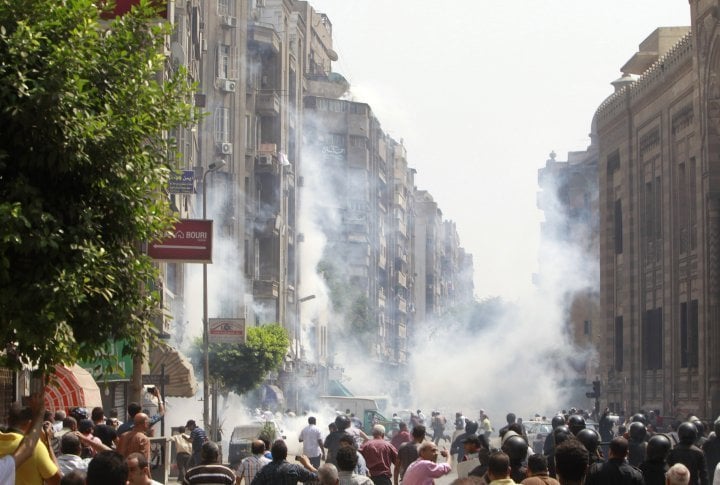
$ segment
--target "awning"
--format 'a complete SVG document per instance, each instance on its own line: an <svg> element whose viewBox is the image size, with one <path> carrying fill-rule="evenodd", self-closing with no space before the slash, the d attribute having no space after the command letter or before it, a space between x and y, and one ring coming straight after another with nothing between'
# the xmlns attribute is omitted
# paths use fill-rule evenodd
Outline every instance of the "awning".
<svg viewBox="0 0 720 485"><path fill-rule="evenodd" d="M74 365L70 368L63 366L56 366L55 373L50 383L45 390L45 405L47 410L54 411L63 410L67 412L70 408L77 407L84 407L88 409L88 413L93 407L102 407L102 400L99 387L90 373L78 365Z"/></svg>
<svg viewBox="0 0 720 485"><path fill-rule="evenodd" d="M164 392L166 397L192 397L196 395L197 389L197 383L192 365L185 356L176 349L169 347L158 347L153 350L150 356L150 373L156 375L161 375L163 364L165 374L168 378L168 382L164 387Z"/></svg>

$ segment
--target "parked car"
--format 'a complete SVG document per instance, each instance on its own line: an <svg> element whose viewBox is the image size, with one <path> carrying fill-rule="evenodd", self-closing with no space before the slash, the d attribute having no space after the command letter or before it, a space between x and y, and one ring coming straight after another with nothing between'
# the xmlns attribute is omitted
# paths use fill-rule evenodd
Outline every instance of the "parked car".
<svg viewBox="0 0 720 485"><path fill-rule="evenodd" d="M524 421L523 423L528 439L528 444L533 448L534 453L541 454L543 453L543 448L545 440L548 434L552 432L552 426L550 422L544 421Z"/></svg>

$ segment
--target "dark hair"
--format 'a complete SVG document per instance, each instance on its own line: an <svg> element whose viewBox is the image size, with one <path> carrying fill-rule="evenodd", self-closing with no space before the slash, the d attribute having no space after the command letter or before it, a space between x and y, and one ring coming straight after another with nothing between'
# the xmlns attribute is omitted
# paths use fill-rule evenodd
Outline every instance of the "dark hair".
<svg viewBox="0 0 720 485"><path fill-rule="evenodd" d="M84 471L78 470L72 470L65 474L60 481L60 485L85 485L86 475Z"/></svg>
<svg viewBox="0 0 720 485"><path fill-rule="evenodd" d="M93 422L99 421L100 420L104 418L104 411L102 407L94 407L91 412L91 418Z"/></svg>
<svg viewBox="0 0 720 485"><path fill-rule="evenodd" d="M398 425L399 429L402 430L407 430L408 426L404 421L401 421Z"/></svg>
<svg viewBox="0 0 720 485"><path fill-rule="evenodd" d="M353 471L357 465L358 458L357 453L354 448L346 447L342 447L338 449L336 456L336 462L339 470L344 471Z"/></svg>
<svg viewBox="0 0 720 485"><path fill-rule="evenodd" d="M65 433L61 439L60 450L62 454L80 455L82 448L81 443L79 439L75 434L71 433Z"/></svg>
<svg viewBox="0 0 720 485"><path fill-rule="evenodd" d="M201 463L217 463L220 452L217 444L211 441L207 441L202 444L201 451Z"/></svg>
<svg viewBox="0 0 720 485"><path fill-rule="evenodd" d="M586 472L589 460L589 456L587 450L580 442L575 439L569 439L558 445L555 450L555 461L557 474L566 480L570 480L575 481L582 480Z"/></svg>
<svg viewBox="0 0 720 485"><path fill-rule="evenodd" d="M509 431L513 431L522 436L525 433L521 424L517 422L514 423L510 424L509 425L507 429Z"/></svg>
<svg viewBox="0 0 720 485"><path fill-rule="evenodd" d="M93 423L90 419L83 419L78 422L78 430L82 433L92 432L94 428Z"/></svg>
<svg viewBox="0 0 720 485"><path fill-rule="evenodd" d="M87 485L125 485L128 478L128 468L123 456L115 451L101 451L90 461L87 472L86 481Z"/></svg>
<svg viewBox="0 0 720 485"><path fill-rule="evenodd" d="M426 427L423 425L416 425L415 427L414 425L412 432L412 436L417 439L417 437L421 439L425 437L426 433Z"/></svg>
<svg viewBox="0 0 720 485"><path fill-rule="evenodd" d="M502 452L496 452L491 454L489 459L488 466L488 472L492 474L495 477L503 477L503 478L508 476L508 470L510 466L509 456Z"/></svg>
<svg viewBox="0 0 720 485"><path fill-rule="evenodd" d="M141 408L140 404L139 404L135 402L130 402L132 403L129 403L127 408L129 417L134 417L136 414L140 412L142 408Z"/></svg>
<svg viewBox="0 0 720 485"><path fill-rule="evenodd" d="M339 439L339 443L346 443L352 445L354 449L356 447L356 443L352 435L348 434L349 433L344 433Z"/></svg>
<svg viewBox="0 0 720 485"><path fill-rule="evenodd" d="M134 452L129 455L128 456L126 460L135 459L137 460L138 468L141 469L147 468L149 465L149 463L145 454L143 453L138 452Z"/></svg>
<svg viewBox="0 0 720 485"><path fill-rule="evenodd" d="M76 430L78 425L77 421L74 417L70 416L69 416L63 419L63 428L67 428L71 429Z"/></svg>
<svg viewBox="0 0 720 485"><path fill-rule="evenodd" d="M508 424L511 424L515 422L516 420L516 415L513 413L508 413L506 416L506 420Z"/></svg>
<svg viewBox="0 0 720 485"><path fill-rule="evenodd" d="M316 424L316 418L311 416L311 417L308 418L308 423L312 425Z"/></svg>
<svg viewBox="0 0 720 485"><path fill-rule="evenodd" d="M12 427L17 427L22 425L28 421L32 421L32 412L29 406L25 406L18 402L14 402L10 407L8 417L8 425Z"/></svg>
<svg viewBox="0 0 720 485"><path fill-rule="evenodd" d="M116 429L112 426L106 424L104 425L99 425L95 426L94 433L95 437L99 438L103 444L109 447L112 447L114 441L117 437L117 433Z"/></svg>
<svg viewBox="0 0 720 485"><path fill-rule="evenodd" d="M625 457L628 453L629 445L627 440L623 437L616 437L610 442L609 449L612 454L617 457Z"/></svg>
<svg viewBox="0 0 720 485"><path fill-rule="evenodd" d="M471 435L464 439L463 444L474 444L477 448L481 447L481 445L479 437L474 435Z"/></svg>
<svg viewBox="0 0 720 485"><path fill-rule="evenodd" d="M540 454L533 454L528 458L527 462L527 466L530 471L534 473L542 472L548 470L547 461L544 455Z"/></svg>
<svg viewBox="0 0 720 485"><path fill-rule="evenodd" d="M271 453L274 461L284 461L287 457L288 450L286 443L282 439L278 439L272 444Z"/></svg>

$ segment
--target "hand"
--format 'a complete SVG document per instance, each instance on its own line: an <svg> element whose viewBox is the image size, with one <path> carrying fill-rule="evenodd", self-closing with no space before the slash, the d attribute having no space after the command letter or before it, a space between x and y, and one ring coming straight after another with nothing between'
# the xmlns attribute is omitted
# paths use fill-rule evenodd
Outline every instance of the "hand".
<svg viewBox="0 0 720 485"><path fill-rule="evenodd" d="M440 455L445 458L447 458L449 454L447 450L448 449L443 449L442 451L441 449Z"/></svg>

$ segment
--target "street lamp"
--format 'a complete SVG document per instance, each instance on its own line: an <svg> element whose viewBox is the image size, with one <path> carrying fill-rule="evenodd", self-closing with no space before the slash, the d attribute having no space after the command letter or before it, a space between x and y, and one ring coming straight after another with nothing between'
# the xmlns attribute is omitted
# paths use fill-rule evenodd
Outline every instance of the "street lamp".
<svg viewBox="0 0 720 485"><path fill-rule="evenodd" d="M203 262L203 419L204 425L207 429L210 420L209 417L209 332L208 309L207 269L207 264ZM202 174L202 219L206 220L206 178L209 173L216 172L227 164L224 160L220 159L209 164L208 169ZM215 437L211 435L211 440Z"/></svg>

